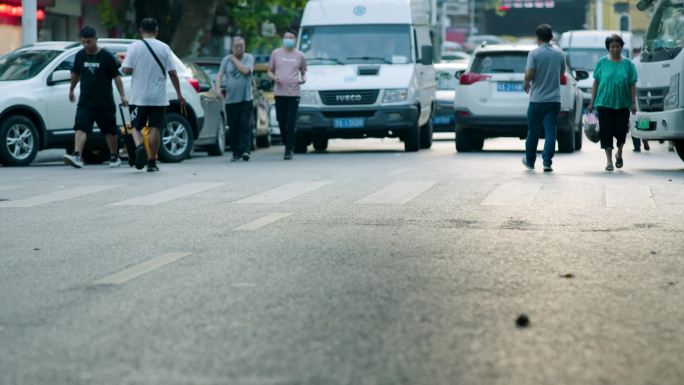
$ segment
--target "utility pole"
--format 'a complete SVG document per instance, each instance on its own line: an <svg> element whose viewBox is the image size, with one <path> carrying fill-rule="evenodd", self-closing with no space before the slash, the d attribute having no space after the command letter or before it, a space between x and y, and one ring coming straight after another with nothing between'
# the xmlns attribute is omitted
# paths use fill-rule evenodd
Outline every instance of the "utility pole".
<svg viewBox="0 0 684 385"><path fill-rule="evenodd" d="M475 34L475 0L470 0L470 25L469 30L470 36L476 35Z"/></svg>
<svg viewBox="0 0 684 385"><path fill-rule="evenodd" d="M596 29L598 30L602 30L604 29L603 24L603 0L596 0Z"/></svg>
<svg viewBox="0 0 684 385"><path fill-rule="evenodd" d="M37 0L22 0L22 45L26 45L33 44L37 42Z"/></svg>

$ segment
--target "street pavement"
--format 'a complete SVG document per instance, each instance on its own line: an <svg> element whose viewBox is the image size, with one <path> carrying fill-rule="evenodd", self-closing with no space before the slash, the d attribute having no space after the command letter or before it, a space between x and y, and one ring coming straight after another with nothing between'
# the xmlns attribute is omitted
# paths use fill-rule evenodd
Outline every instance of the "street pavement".
<svg viewBox="0 0 684 385"><path fill-rule="evenodd" d="M59 163L60 152L46 151L29 169L0 168L0 384L228 384L232 385L551 384L680 385L684 380L684 163L664 145L652 144L652 152L625 153L625 169L610 173L604 172L605 160L598 146L587 142L580 153L556 155L553 174L522 169L522 141L507 139L488 141L482 153L456 154L448 134L429 151L405 153L397 140L331 141L329 153L300 155L290 162L282 161L281 147L257 151L249 163L232 163L200 153L180 164L162 164L160 174L93 166L78 171ZM530 324L515 322L523 314Z"/></svg>

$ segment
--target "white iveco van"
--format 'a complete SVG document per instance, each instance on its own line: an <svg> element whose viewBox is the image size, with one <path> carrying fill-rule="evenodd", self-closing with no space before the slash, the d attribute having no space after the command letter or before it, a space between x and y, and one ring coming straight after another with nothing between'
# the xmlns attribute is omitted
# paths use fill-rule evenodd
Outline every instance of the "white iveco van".
<svg viewBox="0 0 684 385"><path fill-rule="evenodd" d="M605 45L606 38L614 34L620 35L625 42L625 45L623 49L622 56L631 59L632 45L632 33L628 32L605 30L584 30L580 31L569 31L562 34L560 41L560 47L566 54L568 62L573 71L582 70L590 74L589 78L579 81L579 86L583 94L584 106L586 109L591 99L591 94L594 80L593 73L596 63L603 57L608 55Z"/></svg>
<svg viewBox="0 0 684 385"><path fill-rule="evenodd" d="M684 161L684 96L684 64L684 0L641 0L636 4L639 9L646 10L653 6L651 20L645 38L643 50L637 67L638 77L637 90L638 112L631 126L631 133L633 137L652 140L672 140L680 158Z"/></svg>
<svg viewBox="0 0 684 385"><path fill-rule="evenodd" d="M417 151L421 148L430 148L432 143L432 122L436 85L433 63L433 49L429 32L426 0L310 0L304 11L298 45L306 57L308 66L307 82L302 87L295 148L295 152L304 153L311 142L318 151L326 151L329 138L397 137L404 141L406 151Z"/></svg>

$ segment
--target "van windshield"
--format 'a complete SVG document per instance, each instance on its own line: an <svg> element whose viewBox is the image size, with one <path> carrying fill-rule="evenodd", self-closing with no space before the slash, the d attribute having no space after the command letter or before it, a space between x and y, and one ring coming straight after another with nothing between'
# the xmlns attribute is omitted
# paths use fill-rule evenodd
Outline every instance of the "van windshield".
<svg viewBox="0 0 684 385"><path fill-rule="evenodd" d="M571 68L575 70L580 70L593 71L596 64L600 59L609 54L607 50L603 48L574 48L564 49L567 56L568 62ZM622 56L630 58L630 53L628 49L624 49L622 52Z"/></svg>
<svg viewBox="0 0 684 385"><path fill-rule="evenodd" d="M44 50L23 50L21 51L16 51L0 57L0 81L18 81L31 79L41 72L48 64L64 51Z"/></svg>
<svg viewBox="0 0 684 385"><path fill-rule="evenodd" d="M345 25L343 26L318 26L304 27L301 32L300 49L306 56L308 64L312 65L331 64L360 64L364 63L385 64L406 64L412 62L410 25Z"/></svg>
<svg viewBox="0 0 684 385"><path fill-rule="evenodd" d="M648 51L662 50L669 50L680 49L684 47L684 1L680 0L664 0L654 13L644 40L644 46Z"/></svg>

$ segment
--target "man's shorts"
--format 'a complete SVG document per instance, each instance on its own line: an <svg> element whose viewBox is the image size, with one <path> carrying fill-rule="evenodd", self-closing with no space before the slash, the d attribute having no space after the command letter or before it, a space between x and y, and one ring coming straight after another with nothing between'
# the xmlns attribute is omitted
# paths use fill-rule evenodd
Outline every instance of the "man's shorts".
<svg viewBox="0 0 684 385"><path fill-rule="evenodd" d="M77 109L74 128L75 131L81 131L89 135L93 133L93 126L96 122L102 134L103 135L117 135L116 115L115 108L96 108L85 106L79 106Z"/></svg>
<svg viewBox="0 0 684 385"><path fill-rule="evenodd" d="M139 131L140 131L146 126L153 128L161 129L165 127L166 123L166 106L131 106L130 109L131 118L133 127Z"/></svg>

